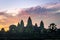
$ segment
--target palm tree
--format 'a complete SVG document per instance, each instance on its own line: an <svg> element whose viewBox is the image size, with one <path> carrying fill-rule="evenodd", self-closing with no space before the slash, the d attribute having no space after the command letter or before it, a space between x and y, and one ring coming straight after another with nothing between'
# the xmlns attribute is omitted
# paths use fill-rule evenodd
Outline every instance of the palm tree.
<svg viewBox="0 0 60 40"><path fill-rule="evenodd" d="M56 24L55 23L51 23L49 27L49 30L50 32L58 30L57 29Z"/></svg>

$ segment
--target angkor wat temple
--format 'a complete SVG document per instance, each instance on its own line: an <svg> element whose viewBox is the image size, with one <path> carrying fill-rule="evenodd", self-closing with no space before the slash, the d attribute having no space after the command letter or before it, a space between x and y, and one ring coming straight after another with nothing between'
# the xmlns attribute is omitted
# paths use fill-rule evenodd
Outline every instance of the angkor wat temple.
<svg viewBox="0 0 60 40"><path fill-rule="evenodd" d="M57 29L56 24L55 23L51 23L48 27L48 29L44 28L44 22L42 21L40 22L40 26L36 25L38 24L36 22L34 26L32 23L32 21L30 17L29 16L27 23L26 27L25 25L24 27L24 23L22 19L20 24L19 22L16 27L16 25L10 25L9 27L9 31L5 32L4 28L1 29L0 34L0 40L3 40L1 39L6 40L17 39L15 40L20 39L48 39L46 40L50 39L53 40L51 39L56 39L56 40L60 38L60 29Z"/></svg>

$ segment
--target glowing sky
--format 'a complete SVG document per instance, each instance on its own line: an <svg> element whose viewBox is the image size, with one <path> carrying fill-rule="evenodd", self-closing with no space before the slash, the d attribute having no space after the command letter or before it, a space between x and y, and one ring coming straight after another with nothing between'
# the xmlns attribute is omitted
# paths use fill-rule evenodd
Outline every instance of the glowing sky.
<svg viewBox="0 0 60 40"><path fill-rule="evenodd" d="M27 24L27 20L30 15L33 23L33 26L36 22L39 26L41 20L43 20L45 24L46 29L49 25L49 24L53 22L56 23L58 28L60 28L59 25L60 27L60 17L59 19L60 15L60 0L0 0L0 28L5 28L5 30L7 30L9 26L9 25L14 24L16 24L17 26L18 22L20 22L22 18L24 21L25 26Z"/></svg>

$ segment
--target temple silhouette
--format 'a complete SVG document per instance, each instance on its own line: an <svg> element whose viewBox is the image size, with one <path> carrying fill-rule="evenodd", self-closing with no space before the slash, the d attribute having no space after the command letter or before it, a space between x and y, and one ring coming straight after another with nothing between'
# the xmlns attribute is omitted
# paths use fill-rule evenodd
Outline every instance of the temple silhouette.
<svg viewBox="0 0 60 40"><path fill-rule="evenodd" d="M14 25L10 25L9 27L9 31L5 32L4 28L1 29L0 34L0 39L5 39L6 40L11 39L9 40L14 39L44 39L42 38L47 39L54 39L52 38L57 39L59 39L60 37L60 29L57 29L56 24L55 23L51 23L48 27L48 29L44 28L44 24L43 20L41 20L40 25L39 27L36 22L34 26L32 23L32 21L30 17L29 16L27 23L26 27L25 25L24 27L24 21L22 19L21 22L16 25L18 26Z"/></svg>

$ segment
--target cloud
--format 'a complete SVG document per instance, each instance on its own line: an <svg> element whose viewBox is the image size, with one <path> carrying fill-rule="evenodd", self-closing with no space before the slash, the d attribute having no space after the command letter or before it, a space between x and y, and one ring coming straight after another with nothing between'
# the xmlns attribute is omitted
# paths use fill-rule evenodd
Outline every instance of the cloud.
<svg viewBox="0 0 60 40"><path fill-rule="evenodd" d="M30 14L41 14L39 15L43 14L43 15L51 13L49 14L53 14L58 13L60 12L60 3L49 3L51 4L46 4L42 7L38 6L35 7L27 8L25 11Z"/></svg>
<svg viewBox="0 0 60 40"><path fill-rule="evenodd" d="M54 11L60 10L60 3L51 3L49 4L45 4L43 7L47 9L51 9L49 10Z"/></svg>
<svg viewBox="0 0 60 40"><path fill-rule="evenodd" d="M60 21L59 23L60 17L59 19L60 15L60 3L54 3L52 4L47 4L43 7L38 6L29 8L28 8L24 11L30 15L31 14L33 15L31 16L33 19L34 20L34 17L38 20L42 20L40 19L44 20L45 24L46 22L45 26L46 28L46 23L49 27L49 24L53 22L57 24L59 29ZM37 19L36 17L37 17L39 18ZM36 22L32 22L34 23ZM37 23L39 23L38 21ZM36 15L37 13L37 16Z"/></svg>
<svg viewBox="0 0 60 40"><path fill-rule="evenodd" d="M13 16L16 16L20 10L18 9L9 9L11 10L7 10L6 13Z"/></svg>
<svg viewBox="0 0 60 40"><path fill-rule="evenodd" d="M59 8L60 4L60 3L48 3L43 6L43 7L48 9L53 8Z"/></svg>
<svg viewBox="0 0 60 40"><path fill-rule="evenodd" d="M25 10L27 12L31 14L38 14L43 13L48 10L45 8L39 7L41 6L35 6L37 7L32 7Z"/></svg>
<svg viewBox="0 0 60 40"><path fill-rule="evenodd" d="M43 20L45 24L45 27L48 27L50 23L54 22L55 23L59 26L60 24L60 17L59 19L60 15L60 4L58 3L54 4L47 4L42 7L39 6L33 7L22 9L13 9L1 12L0 13L0 25L4 26L4 28L8 28L8 26L12 24L16 24L17 26L17 23L21 21L23 18L24 22L25 26L27 23L28 17L30 16L32 20L33 24L33 26L36 22L39 26L41 20Z"/></svg>

